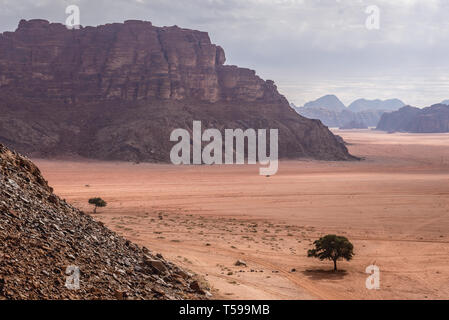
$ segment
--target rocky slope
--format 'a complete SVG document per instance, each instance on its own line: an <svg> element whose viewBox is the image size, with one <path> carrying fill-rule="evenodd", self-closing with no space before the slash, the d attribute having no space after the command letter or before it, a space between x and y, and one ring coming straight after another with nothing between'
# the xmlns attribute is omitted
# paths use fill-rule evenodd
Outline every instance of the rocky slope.
<svg viewBox="0 0 449 320"><path fill-rule="evenodd" d="M166 260L162 256L152 254L148 249L139 247L114 233L85 214L54 195L37 167L30 161L0 144L0 299L204 299L206 293L191 275ZM80 273L79 290L68 289L65 285L67 278L66 270L70 266L78 266Z"/></svg>
<svg viewBox="0 0 449 320"><path fill-rule="evenodd" d="M173 128L191 129L193 120L202 120L204 127L231 128L279 129L279 155L284 158L305 157L333 160L354 159L333 134L318 121L312 121L299 116L290 108L286 99L278 93L273 81L260 79L253 70L224 65L225 55L222 48L211 43L207 33L174 27L155 27L150 22L134 21L68 30L63 25L42 20L22 20L15 32L5 32L0 35L0 140L19 151L32 156L50 157L69 154L92 158L143 161L168 161L172 144L168 139Z"/></svg>
<svg viewBox="0 0 449 320"><path fill-rule="evenodd" d="M377 130L392 132L430 133L442 133L449 132L449 105L438 104L427 108L422 109L406 106L395 112L389 113L385 113L382 118L377 127Z"/></svg>

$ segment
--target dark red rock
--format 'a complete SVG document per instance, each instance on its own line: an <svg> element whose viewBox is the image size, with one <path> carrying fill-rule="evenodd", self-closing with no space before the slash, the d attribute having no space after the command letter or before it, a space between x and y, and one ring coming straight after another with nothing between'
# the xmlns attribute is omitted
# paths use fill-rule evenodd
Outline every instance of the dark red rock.
<svg viewBox="0 0 449 320"><path fill-rule="evenodd" d="M207 33L176 27L155 27L149 22L131 20L126 22L69 30L64 25L41 20L21 20L16 31L0 34L0 139L13 148L28 155L47 157L58 155L78 155L91 158L142 161L168 161L172 144L168 139L173 128L190 128L193 120L202 120L204 125L220 129L229 128L279 129L279 155L286 158L308 157L330 160L343 160L354 159L347 150L321 122L307 119L296 114L289 106L288 102L278 91L273 81L260 79L253 70L224 65L226 58L222 48L211 43Z"/></svg>

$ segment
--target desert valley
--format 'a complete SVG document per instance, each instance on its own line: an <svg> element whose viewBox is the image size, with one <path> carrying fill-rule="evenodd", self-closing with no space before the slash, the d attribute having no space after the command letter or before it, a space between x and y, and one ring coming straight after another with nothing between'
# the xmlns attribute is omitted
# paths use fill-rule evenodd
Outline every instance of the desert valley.
<svg viewBox="0 0 449 320"><path fill-rule="evenodd" d="M359 2L273 1L237 3L230 1L192 1L195 12L188 13L184 2L128 1L112 6L99 3L96 11L83 4L66 6L51 0L37 9L5 2L0 12L15 13L0 23L0 300L174 300L170 306L155 302L168 317L188 301L194 309L223 305L220 300L268 300L237 304L255 314L280 318L279 311L290 311L277 300L444 300L449 298L449 138L448 66L445 44L447 24L439 24L436 8L448 9L439 2L410 1L400 5L383 3L381 8ZM416 31L420 15L429 14Z"/></svg>
<svg viewBox="0 0 449 320"><path fill-rule="evenodd" d="M351 154L361 157L364 161L332 162L311 160L281 161L278 174L269 178L258 175L258 166L178 166L159 164L73 160L35 160L57 195L88 213L93 211L86 201L93 196L101 196L109 205L92 216L113 230L139 244L147 246L182 267L202 275L209 284L214 298L231 299L445 299L449 294L447 284L449 280L449 136L445 134L394 134L368 130L334 131L348 142ZM352 262L341 262L341 271L332 273L331 263L307 258L306 253L314 240L327 233L337 233L348 237L355 245L355 256ZM367 274L364 269L373 263L380 267L381 290L368 290L365 285ZM247 265L235 265L239 260Z"/></svg>

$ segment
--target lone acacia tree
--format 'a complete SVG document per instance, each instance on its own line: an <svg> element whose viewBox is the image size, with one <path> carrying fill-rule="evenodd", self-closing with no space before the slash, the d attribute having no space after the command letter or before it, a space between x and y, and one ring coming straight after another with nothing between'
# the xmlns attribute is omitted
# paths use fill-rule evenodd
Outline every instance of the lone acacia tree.
<svg viewBox="0 0 449 320"><path fill-rule="evenodd" d="M100 207L105 207L107 206L107 202L102 199L98 197L96 198L92 198L88 200L88 203L95 206L93 212L94 213L96 213L97 208Z"/></svg>
<svg viewBox="0 0 449 320"><path fill-rule="evenodd" d="M337 271L337 261L345 259L345 260L350 261L354 255L352 243L345 237L341 236L333 235L327 235L314 242L315 249L308 250L308 257L318 258L323 261L324 260L332 260L334 263L334 271Z"/></svg>

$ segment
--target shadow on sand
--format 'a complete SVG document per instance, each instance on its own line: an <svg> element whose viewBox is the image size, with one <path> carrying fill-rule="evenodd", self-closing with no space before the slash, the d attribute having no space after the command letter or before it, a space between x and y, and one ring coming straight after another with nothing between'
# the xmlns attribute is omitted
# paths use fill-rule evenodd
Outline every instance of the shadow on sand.
<svg viewBox="0 0 449 320"><path fill-rule="evenodd" d="M309 269L302 272L305 276L309 277L312 280L340 280L344 278L347 274L347 270L339 270L335 272L333 270L313 269Z"/></svg>

